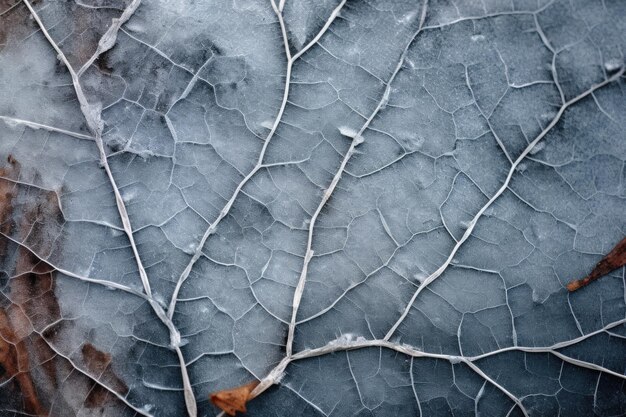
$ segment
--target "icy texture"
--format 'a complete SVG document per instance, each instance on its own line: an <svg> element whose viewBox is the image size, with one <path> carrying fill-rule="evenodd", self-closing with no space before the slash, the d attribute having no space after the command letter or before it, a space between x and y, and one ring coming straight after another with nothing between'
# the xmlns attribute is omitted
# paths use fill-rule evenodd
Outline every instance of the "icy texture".
<svg viewBox="0 0 626 417"><path fill-rule="evenodd" d="M250 416L626 416L626 282L623 268L575 294L566 292L565 283L585 275L626 233L626 88L623 75L626 44L626 2L619 0L457 0L451 1L167 0L0 1L0 399L0 415L213 417L220 412L207 401L211 392L261 379L249 407Z"/></svg>

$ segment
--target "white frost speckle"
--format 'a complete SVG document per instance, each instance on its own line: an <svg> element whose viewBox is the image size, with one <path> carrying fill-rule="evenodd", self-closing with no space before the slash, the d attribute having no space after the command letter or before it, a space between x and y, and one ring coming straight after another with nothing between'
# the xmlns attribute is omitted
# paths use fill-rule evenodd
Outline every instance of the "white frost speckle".
<svg viewBox="0 0 626 417"><path fill-rule="evenodd" d="M189 244L182 250L187 254L190 255L194 255L195 253L197 248L197 244L194 242L193 242Z"/></svg>
<svg viewBox="0 0 626 417"><path fill-rule="evenodd" d="M164 297L160 294L158 293L154 293L153 298L157 303L163 307L167 307Z"/></svg>
<svg viewBox="0 0 626 417"><path fill-rule="evenodd" d="M622 66L622 62L620 60L616 59L609 59L611 60L607 60L604 64L605 70L611 72L616 71Z"/></svg>
<svg viewBox="0 0 626 417"><path fill-rule="evenodd" d="M138 22L131 21L131 23L126 23L125 25L125 29L132 31L130 32L139 33L144 33L145 31L145 27L137 23Z"/></svg>
<svg viewBox="0 0 626 417"><path fill-rule="evenodd" d="M340 336L336 339L330 342L329 341L329 345L334 346L344 346L355 342L356 341L364 341L365 339L361 337L357 337L357 336L351 333L347 333Z"/></svg>
<svg viewBox="0 0 626 417"><path fill-rule="evenodd" d="M130 202L136 198L137 196L137 194L135 190L124 189L121 193L122 200L126 203Z"/></svg>
<svg viewBox="0 0 626 417"><path fill-rule="evenodd" d="M262 122L261 121L261 126L268 129L272 129L273 125L274 122L271 120L266 120Z"/></svg>
<svg viewBox="0 0 626 417"><path fill-rule="evenodd" d="M538 304L543 303L544 300L543 300L537 292L537 291L533 289L531 296L531 298L533 302Z"/></svg>
<svg viewBox="0 0 626 417"><path fill-rule="evenodd" d="M354 138L357 136L358 132L352 128L351 128L347 126L340 126L338 129L340 133L344 136L352 138Z"/></svg>
<svg viewBox="0 0 626 417"><path fill-rule="evenodd" d="M539 152L545 148L545 142L539 142L530 150L530 154L533 155Z"/></svg>
<svg viewBox="0 0 626 417"><path fill-rule="evenodd" d="M478 41L482 41L486 38L485 37L484 35L472 35L471 38L471 40L475 42Z"/></svg>
<svg viewBox="0 0 626 417"><path fill-rule="evenodd" d="M427 278L429 276L425 273L421 271L419 271L413 275L414 280L415 278L421 285Z"/></svg>
<svg viewBox="0 0 626 417"><path fill-rule="evenodd" d="M15 121L8 119L0 119L1 120L5 123L5 125L11 129L16 129L19 125L19 123Z"/></svg>
<svg viewBox="0 0 626 417"><path fill-rule="evenodd" d="M398 21L398 23L403 24L407 24L412 22L415 18L417 14L417 11L413 11L411 12L410 12L401 17Z"/></svg>

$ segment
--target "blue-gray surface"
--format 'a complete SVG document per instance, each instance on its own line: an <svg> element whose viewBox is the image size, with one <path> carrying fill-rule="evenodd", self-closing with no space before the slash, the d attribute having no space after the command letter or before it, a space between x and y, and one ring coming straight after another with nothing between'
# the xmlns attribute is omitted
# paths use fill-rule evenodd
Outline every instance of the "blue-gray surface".
<svg viewBox="0 0 626 417"><path fill-rule="evenodd" d="M0 329L7 350L13 345L20 372L11 372L11 355L0 356L0 415L101 416L216 416L220 411L208 402L208 393L262 379L247 410L249 416L626 416L626 294L623 268L572 294L564 284L585 275L626 233L626 86L623 74L626 43L626 1L618 0L319 0L1 0L0 5L0 156L1 196ZM47 279L45 291L26 290L19 276L37 269L30 279Z"/></svg>

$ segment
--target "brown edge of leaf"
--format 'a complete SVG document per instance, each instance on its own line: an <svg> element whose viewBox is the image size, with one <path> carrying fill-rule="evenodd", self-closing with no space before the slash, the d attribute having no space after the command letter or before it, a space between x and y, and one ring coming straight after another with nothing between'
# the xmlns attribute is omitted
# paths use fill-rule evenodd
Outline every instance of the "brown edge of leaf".
<svg viewBox="0 0 626 417"><path fill-rule="evenodd" d="M209 397L212 403L230 416L235 416L237 412L246 413L246 403L250 398L250 394L259 383L259 381L254 381L247 384L237 387L223 390L211 393Z"/></svg>
<svg viewBox="0 0 626 417"><path fill-rule="evenodd" d="M589 284L593 281L625 265L626 263L626 236L614 247L612 251L597 264L591 273L584 278L572 281L567 286L568 292L573 292Z"/></svg>

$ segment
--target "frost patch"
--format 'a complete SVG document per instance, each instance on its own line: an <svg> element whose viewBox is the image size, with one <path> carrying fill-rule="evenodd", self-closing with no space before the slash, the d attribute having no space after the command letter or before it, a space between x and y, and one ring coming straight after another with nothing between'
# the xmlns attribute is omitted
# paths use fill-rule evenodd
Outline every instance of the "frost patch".
<svg viewBox="0 0 626 417"><path fill-rule="evenodd" d="M623 63L623 62L617 59L609 59L611 60L607 60L604 64L605 70L609 72L614 72L618 70L622 67Z"/></svg>
<svg viewBox="0 0 626 417"><path fill-rule="evenodd" d="M336 339L329 342L328 345L331 346L344 346L356 343L361 343L367 340L362 336L358 336L351 333L347 333L340 336Z"/></svg>
<svg viewBox="0 0 626 417"><path fill-rule="evenodd" d="M531 149L529 153L532 155L534 155L541 151L546 147L545 142L539 142Z"/></svg>

